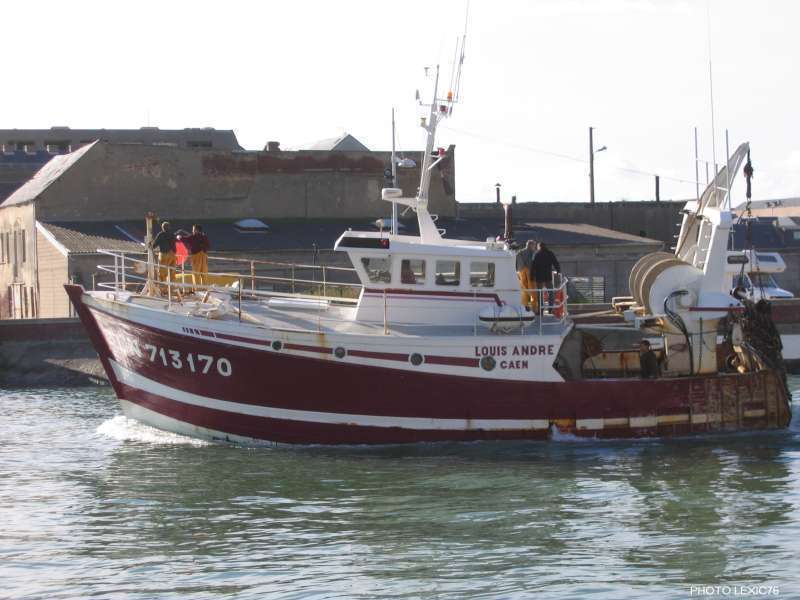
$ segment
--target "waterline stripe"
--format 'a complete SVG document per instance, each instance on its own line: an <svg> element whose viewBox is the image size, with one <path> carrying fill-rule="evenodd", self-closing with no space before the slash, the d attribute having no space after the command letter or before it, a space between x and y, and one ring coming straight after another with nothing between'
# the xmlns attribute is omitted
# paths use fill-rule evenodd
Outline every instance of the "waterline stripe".
<svg viewBox="0 0 800 600"><path fill-rule="evenodd" d="M484 430L494 431L509 430L529 430L549 428L549 421L545 419L445 419L345 414L288 409L253 405L216 399L194 394L170 387L136 373L113 360L110 360L115 376L120 382L137 389L188 405L259 417L295 421L353 426L386 427L419 430L456 430L461 431Z"/></svg>

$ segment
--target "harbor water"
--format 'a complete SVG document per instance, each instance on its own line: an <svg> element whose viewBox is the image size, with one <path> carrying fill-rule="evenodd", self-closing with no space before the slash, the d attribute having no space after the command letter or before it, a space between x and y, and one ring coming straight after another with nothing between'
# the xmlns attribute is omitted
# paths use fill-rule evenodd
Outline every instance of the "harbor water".
<svg viewBox="0 0 800 600"><path fill-rule="evenodd" d="M590 441L558 436L551 442L451 444L380 447L312 447L248 448L204 443L154 430L123 418L110 388L0 390L0 598L533 598L682 598L702 596L800 598L800 380L791 378L796 418L789 430L664 440Z"/></svg>

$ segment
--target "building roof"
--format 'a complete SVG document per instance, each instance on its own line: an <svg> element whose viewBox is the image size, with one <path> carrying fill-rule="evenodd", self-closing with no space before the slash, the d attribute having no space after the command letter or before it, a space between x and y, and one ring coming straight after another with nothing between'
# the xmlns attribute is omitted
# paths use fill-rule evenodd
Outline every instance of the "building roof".
<svg viewBox="0 0 800 600"><path fill-rule="evenodd" d="M777 218L771 218L757 217L750 222L748 231L748 223L744 221L733 224L729 245L730 249L744 249L750 247L751 242L755 248L766 248L777 249L789 247L786 237L781 228ZM790 231L796 229L791 226Z"/></svg>
<svg viewBox="0 0 800 600"><path fill-rule="evenodd" d="M515 236L519 238L532 239L552 244L562 244L579 245L583 244L596 245L604 244L609 245L642 244L662 245L661 241L592 225L580 223L555 223L545 222L541 223L534 222L515 227Z"/></svg>
<svg viewBox="0 0 800 600"><path fill-rule="evenodd" d="M140 243L122 238L122 234L118 232L118 237L110 237L82 232L77 228L61 226L50 223L39 223L47 238L55 242L64 250L71 254L92 254L101 249L119 252L142 252L145 247Z"/></svg>
<svg viewBox="0 0 800 600"><path fill-rule="evenodd" d="M366 217L362 219L342 220L276 220L260 218L269 227L267 231L249 231L236 226L237 221L201 221L210 242L212 252L258 252L284 250L310 250L315 246L320 249L330 249L341 234L349 228L355 230L376 231L375 219ZM94 252L99 246L109 248L112 241L133 245L119 247L128 251L141 250L145 232L144 219L135 221L70 222L51 222L43 224L72 251ZM595 246L600 245L636 245L661 246L663 242L584 224L550 223L524 223L515 226L515 238L521 242L532 239L554 246L577 245ZM504 224L496 219L468 219L440 218L436 225L446 230L445 238L482 241L502 234ZM418 235L418 226L415 218L402 219L404 235ZM173 231L191 231L192 222L179 219L170 219Z"/></svg>
<svg viewBox="0 0 800 600"><path fill-rule="evenodd" d="M663 246L661 241L620 232L613 230L581 223L522 222L513 224L514 239L521 243L530 240L541 241L551 246L578 245L642 245ZM446 237L462 239L483 240L502 234L504 226L502 219L490 218L458 218L456 219L440 219L436 224L446 229ZM408 233L417 232L416 221L405 225L410 225Z"/></svg>
<svg viewBox="0 0 800 600"><path fill-rule="evenodd" d="M348 151L369 152L370 150L353 136L347 133L339 137L320 140L307 149L309 150L330 151Z"/></svg>
<svg viewBox="0 0 800 600"><path fill-rule="evenodd" d="M26 146L26 152L47 150L49 146L74 148L98 140L116 143L151 144L162 144L183 147L211 148L219 150L242 150L233 130L219 130L211 127L174 129L163 129L148 126L137 129L72 129L68 127L52 127L48 129L0 129L0 145L5 146L6 151L13 150L21 145Z"/></svg>
<svg viewBox="0 0 800 600"><path fill-rule="evenodd" d="M800 197L784 198L754 201L751 202L751 212L753 216L766 217L774 216L775 217L782 216L787 217L800 216ZM745 202L735 207L735 211L739 214L744 213L745 207Z"/></svg>
<svg viewBox="0 0 800 600"><path fill-rule="evenodd" d="M97 141L68 154L55 156L33 175L34 176L2 202L1 207L26 204L35 200L50 186L60 178L71 166L77 162L95 146Z"/></svg>

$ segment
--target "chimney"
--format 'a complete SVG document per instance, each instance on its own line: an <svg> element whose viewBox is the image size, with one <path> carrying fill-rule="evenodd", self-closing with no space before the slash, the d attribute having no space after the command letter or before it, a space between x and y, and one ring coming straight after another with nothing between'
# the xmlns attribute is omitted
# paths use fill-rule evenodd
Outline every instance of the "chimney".
<svg viewBox="0 0 800 600"><path fill-rule="evenodd" d="M504 225L504 236L505 240L512 240L514 235L513 233L512 214L512 209L511 205L503 204L505 214Z"/></svg>
<svg viewBox="0 0 800 600"><path fill-rule="evenodd" d="M270 152L279 152L280 150L280 145L279 141L268 141L266 146L265 151Z"/></svg>

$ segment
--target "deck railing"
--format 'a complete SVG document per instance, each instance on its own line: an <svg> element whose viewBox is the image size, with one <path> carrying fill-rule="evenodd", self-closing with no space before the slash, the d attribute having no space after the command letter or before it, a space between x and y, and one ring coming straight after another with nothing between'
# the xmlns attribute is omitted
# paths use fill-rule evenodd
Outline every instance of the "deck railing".
<svg viewBox="0 0 800 600"><path fill-rule="evenodd" d="M163 297L171 309L172 302L182 302L185 295L196 292L220 292L230 296L236 304L239 320L242 320L242 299L251 300L277 298L291 298L319 301L320 311L325 303L343 306L356 306L363 287L360 283L353 283L338 280L347 277L356 278L356 271L352 268L326 265L313 265L264 260L209 256L210 261L244 266L247 272L233 270L211 271L198 276L181 266L169 267L148 263L145 252L134 253L99 250L99 253L113 258L113 265L98 265L98 270L113 276L113 280L98 282L95 287L111 291L142 293ZM567 318L567 278L556 272L552 287L524 290L537 299L539 316L535 321L540 335L548 325L563 325ZM384 332L388 334L392 323L392 289L383 289L383 318ZM471 297L463 296L464 300L472 300L476 306L486 306L486 288L473 288ZM493 295L513 294L520 297L522 290L518 287L508 289L490 288ZM285 272L288 276L256 274L258 270ZM520 314L519 334L525 334L525 314ZM478 334L479 316L476 308L473 326L474 335ZM148 273L153 273L153 279L148 279ZM310 272L311 276L297 276ZM202 283L201 278L206 278L207 283Z"/></svg>

